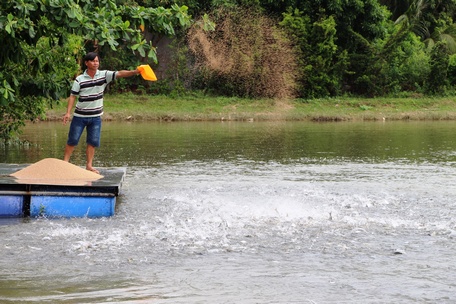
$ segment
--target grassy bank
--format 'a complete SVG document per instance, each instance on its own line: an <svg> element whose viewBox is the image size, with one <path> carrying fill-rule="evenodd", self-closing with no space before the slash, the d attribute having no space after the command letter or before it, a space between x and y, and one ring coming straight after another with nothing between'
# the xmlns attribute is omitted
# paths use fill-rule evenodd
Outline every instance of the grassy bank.
<svg viewBox="0 0 456 304"><path fill-rule="evenodd" d="M364 120L456 120L455 98L450 97L434 98L425 97L391 98L378 98L374 99L362 98L341 98L302 100L297 99L289 100L254 100L238 98L198 96L189 96L174 98L166 96L148 96L128 94L105 95L105 109L104 120L129 120L146 121L159 120L163 121L234 120L244 121L261 120L296 120L331 121ZM61 119L66 110L66 101L61 101L47 111L47 119L52 120Z"/></svg>

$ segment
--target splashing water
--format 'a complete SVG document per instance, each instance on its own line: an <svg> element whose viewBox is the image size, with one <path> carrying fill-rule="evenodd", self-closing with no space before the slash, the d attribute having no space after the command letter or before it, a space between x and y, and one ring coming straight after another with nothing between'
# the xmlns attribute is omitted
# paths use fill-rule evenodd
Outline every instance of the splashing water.
<svg viewBox="0 0 456 304"><path fill-rule="evenodd" d="M1 247L0 302L11 303L21 300L25 303L49 302L58 303L306 303L450 303L455 301L456 273L451 267L455 248L455 208L452 198L455 194L456 169L450 166L427 164L388 163L378 164L340 162L322 165L299 161L290 164L239 162L199 162L193 161L149 168L135 167L129 168L116 214L113 218L91 219L50 220L43 218L0 226Z"/></svg>

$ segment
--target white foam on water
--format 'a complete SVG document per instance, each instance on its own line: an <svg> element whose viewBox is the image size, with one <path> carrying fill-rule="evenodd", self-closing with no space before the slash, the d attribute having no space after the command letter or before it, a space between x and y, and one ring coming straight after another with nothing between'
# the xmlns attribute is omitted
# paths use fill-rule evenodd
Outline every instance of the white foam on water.
<svg viewBox="0 0 456 304"><path fill-rule="evenodd" d="M49 291L46 295L27 298L31 301L46 300L120 301L138 303L143 299L153 299L155 303L187 303L210 302L254 303L263 302L286 303L308 301L319 303L360 302L366 303L411 302L434 300L444 303L456 300L454 293L456 272L448 267L453 261L456 209L452 200L456 190L450 187L436 189L436 185L452 185L456 169L426 165L404 164L361 164L345 163L325 165L300 164L204 163L192 162L154 168L129 168L116 216L106 219L35 220L22 225L2 226L2 236L0 269L10 278L16 273L35 279L35 286ZM133 289L119 283L119 288L109 288L95 284L101 292L83 293L77 288L65 295L51 295L52 285L73 286L78 281L121 282L124 277L132 278ZM49 287L39 281L43 273L59 279L55 281L46 278ZM403 282L407 282L408 290L402 289Z"/></svg>

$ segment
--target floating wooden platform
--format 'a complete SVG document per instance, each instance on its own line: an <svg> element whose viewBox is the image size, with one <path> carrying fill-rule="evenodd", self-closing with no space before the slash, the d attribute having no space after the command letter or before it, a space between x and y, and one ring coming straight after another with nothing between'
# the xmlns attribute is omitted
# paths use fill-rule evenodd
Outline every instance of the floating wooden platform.
<svg viewBox="0 0 456 304"><path fill-rule="evenodd" d="M0 217L37 217L41 216L48 217L107 217L115 214L116 197L120 194L121 188L126 172L126 168L103 168L99 169L103 178L95 181L85 182L77 181L70 183L67 181L60 183L58 181L51 184L46 180L21 181L9 175L26 167L26 165L4 164L0 164Z"/></svg>

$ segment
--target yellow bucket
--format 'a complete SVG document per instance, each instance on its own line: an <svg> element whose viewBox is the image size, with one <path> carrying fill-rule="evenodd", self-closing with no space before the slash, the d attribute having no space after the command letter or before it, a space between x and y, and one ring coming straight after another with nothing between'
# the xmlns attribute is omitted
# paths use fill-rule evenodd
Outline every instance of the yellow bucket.
<svg viewBox="0 0 456 304"><path fill-rule="evenodd" d="M151 67L148 65L141 65L136 68L140 71L140 72L143 79L151 81L156 81L157 79L157 78Z"/></svg>

